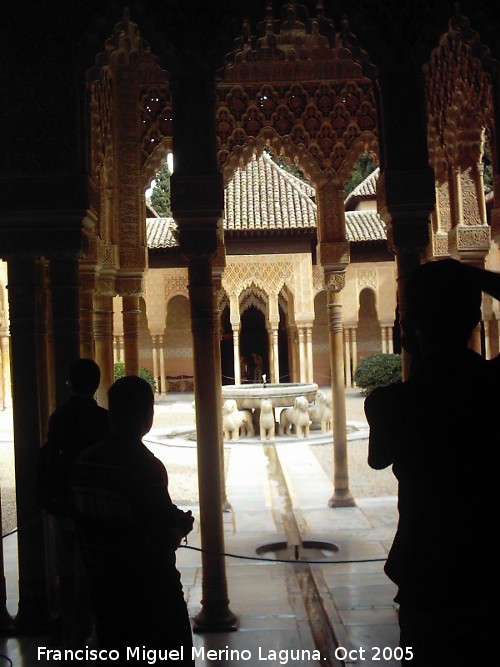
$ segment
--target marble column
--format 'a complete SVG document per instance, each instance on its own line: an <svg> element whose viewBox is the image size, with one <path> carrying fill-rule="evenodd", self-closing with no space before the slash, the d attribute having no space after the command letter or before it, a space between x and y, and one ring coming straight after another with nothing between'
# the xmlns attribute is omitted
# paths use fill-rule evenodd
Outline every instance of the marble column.
<svg viewBox="0 0 500 667"><path fill-rule="evenodd" d="M312 326L310 325L306 327L306 346L307 368L307 382L312 383L314 374L313 367L313 359L312 336Z"/></svg>
<svg viewBox="0 0 500 667"><path fill-rule="evenodd" d="M274 379L272 379L273 382L278 383L280 382L280 377L279 354L279 345L278 326L273 325L272 329L272 333L273 367L273 371Z"/></svg>
<svg viewBox="0 0 500 667"><path fill-rule="evenodd" d="M113 296L102 294L97 294L94 296L95 346L95 361L99 366L101 373L101 381L97 393L97 401L102 407L107 407L107 392L114 381L113 342Z"/></svg>
<svg viewBox="0 0 500 667"><path fill-rule="evenodd" d="M299 361L299 375L301 383L307 382L307 362L306 345L305 328L299 325L298 330L298 339Z"/></svg>
<svg viewBox="0 0 500 667"><path fill-rule="evenodd" d="M95 355L94 342L94 300L95 278L93 273L81 272L80 277L80 356L83 358L94 359Z"/></svg>
<svg viewBox="0 0 500 667"><path fill-rule="evenodd" d="M2 359L2 371L3 393L3 408L11 407L12 403L11 386L10 359L10 337L7 333L3 333L0 337L0 351Z"/></svg>
<svg viewBox="0 0 500 667"><path fill-rule="evenodd" d="M490 327L490 320L483 320L484 330L484 334L485 354L485 358L490 360L491 356L491 350Z"/></svg>
<svg viewBox="0 0 500 667"><path fill-rule="evenodd" d="M274 377L275 377L274 372L274 355L273 338L272 327L267 328L267 345L269 353L268 355L269 363L269 367L267 377L267 381L273 383L275 382Z"/></svg>
<svg viewBox="0 0 500 667"><path fill-rule="evenodd" d="M153 375L155 383L155 394L158 394L160 391L160 387L158 375L158 335L151 335L152 347L152 355L153 371Z"/></svg>
<svg viewBox="0 0 500 667"><path fill-rule="evenodd" d="M385 325L381 325L381 336L382 350L382 354L386 354L388 350L387 343L387 333Z"/></svg>
<svg viewBox="0 0 500 667"><path fill-rule="evenodd" d="M236 325L232 325L233 347L234 371L234 381L235 385L241 385L241 365L239 343L239 329Z"/></svg>
<svg viewBox="0 0 500 667"><path fill-rule="evenodd" d="M195 620L195 626L200 629L233 627L236 620L229 608L229 604L224 557L220 555L224 552L223 502L223 486L221 452L222 448L222 414L218 388L221 382L220 369L214 345L218 328L213 306L213 281L210 257L189 258L189 290L193 339L197 444L202 556L203 577L202 586L202 609Z"/></svg>
<svg viewBox="0 0 500 667"><path fill-rule="evenodd" d="M223 442L221 392L220 343L218 336L218 309L214 301L214 267L218 269L216 262L219 242L222 236L222 220L224 204L224 187L222 175L218 169L216 154L215 105L216 92L214 72L210 71L205 52L196 52L197 44L192 41L188 45L181 42L180 47L188 46L188 51L177 59L178 66L170 81L173 119L173 148L176 167L171 179L171 205L173 216L178 226L179 247L188 264L188 283L193 341L193 355L196 420L202 560L202 609L195 619L195 631L228 631L236 628L236 618L229 607L228 589L224 553L224 536L221 450Z"/></svg>
<svg viewBox="0 0 500 667"><path fill-rule="evenodd" d="M351 370L351 357L350 334L350 328L345 326L343 330L344 338L344 342L345 352L344 356L345 364L345 378L347 387L352 387Z"/></svg>
<svg viewBox="0 0 500 667"><path fill-rule="evenodd" d="M46 575L45 536L43 515L36 498L37 469L42 430L45 426L40 419L38 376L37 341L38 333L36 293L36 267L34 261L27 259L9 259L8 264L8 285L10 312L11 344L11 360L13 391L13 415L15 458L17 518L18 532L19 606L15 622L21 630L45 632L49 627L48 588Z"/></svg>
<svg viewBox="0 0 500 667"><path fill-rule="evenodd" d="M352 373L353 379L357 368L358 363L357 344L357 327L350 327L351 351L352 349Z"/></svg>
<svg viewBox="0 0 500 667"><path fill-rule="evenodd" d="M354 506L355 502L349 490L347 435L346 407L345 402L343 329L342 320L342 305L341 292L345 284L345 271L330 271L325 273L325 285L327 292L328 321L330 342L330 360L332 376L332 394L334 462L334 493L329 502L329 507L343 507Z"/></svg>
<svg viewBox="0 0 500 667"><path fill-rule="evenodd" d="M162 396L166 395L168 392L168 381L166 377L165 365L164 344L164 335L159 335L158 338L159 363L160 381L160 392Z"/></svg>
<svg viewBox="0 0 500 667"><path fill-rule="evenodd" d="M139 340L140 310L139 297L136 295L123 295L122 299L123 307L124 346L125 358L125 370L127 375L139 375Z"/></svg>
<svg viewBox="0 0 500 667"><path fill-rule="evenodd" d="M387 327L388 347L388 353L393 354L394 352L393 330L393 325L388 325Z"/></svg>

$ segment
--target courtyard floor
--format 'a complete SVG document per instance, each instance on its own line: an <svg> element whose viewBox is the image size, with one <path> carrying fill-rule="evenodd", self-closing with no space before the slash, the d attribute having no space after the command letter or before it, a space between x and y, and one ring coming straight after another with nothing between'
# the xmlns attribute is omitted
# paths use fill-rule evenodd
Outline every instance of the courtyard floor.
<svg viewBox="0 0 500 667"><path fill-rule="evenodd" d="M363 412L363 399L358 390L347 390L347 418L352 427L348 445L351 489L356 501L356 507L330 509L327 504L334 490L331 483L333 462L331 437L316 433L308 440L278 437L274 446L261 443L258 439L242 439L225 445L226 491L233 510L224 514L226 561L231 610L238 616L238 632L195 634L196 665L256 665L262 661L267 667L289 664L300 666L355 664L390 667L400 664L397 658L397 611L393 602L395 588L383 573L383 565L397 525L396 483L390 471L372 471L367 465L367 428ZM193 395L175 394L157 402L153 427L146 444L165 464L169 472L171 496L177 504L199 516L196 471L196 446L188 434L194 430ZM191 548L178 550L178 562L191 617L199 613L202 594L200 538L197 526L188 541ZM15 527L15 512L9 499L13 482L13 463L8 460L12 442L8 411L0 414L0 456L5 535ZM38 647L47 644L47 637L0 638L0 653L10 657L16 667L62 664L38 657ZM14 616L17 608L17 546L15 532L3 540L9 610ZM221 651L220 660L210 661L206 653L210 649ZM276 552L268 547L279 543L283 548Z"/></svg>

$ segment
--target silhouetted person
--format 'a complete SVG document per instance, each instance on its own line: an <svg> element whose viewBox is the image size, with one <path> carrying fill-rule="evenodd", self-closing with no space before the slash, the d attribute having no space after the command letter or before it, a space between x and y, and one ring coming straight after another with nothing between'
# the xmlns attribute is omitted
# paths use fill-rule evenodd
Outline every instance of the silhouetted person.
<svg viewBox="0 0 500 667"><path fill-rule="evenodd" d="M183 512L173 504L168 491L168 478L164 465L143 445L142 438L150 429L153 423L154 395L148 383L136 376L128 376L115 381L107 396L112 431L107 438L84 452L77 461L73 479L73 497L83 544L84 558L90 582L99 648L119 650L121 659L118 664L128 664L134 660L126 660L127 647L184 651L184 661L179 660L172 664L191 665L192 634L179 574L176 568L175 551L183 537L191 531L193 523L191 512Z"/></svg>
<svg viewBox="0 0 500 667"><path fill-rule="evenodd" d="M398 498L399 521L396 535L385 566L386 573L399 589L395 600L400 606L401 645L407 652L406 664L416 667L456 667L477 663L494 664L498 585L497 556L491 541L497 522L497 453L498 431L496 420L500 404L500 358L488 362L467 346L481 315L481 289L500 298L500 275L482 271L452 260L442 260L421 265L411 276L405 290L405 320L403 324L403 344L419 361L408 381L374 390L366 399L365 410L370 427L368 465L379 470L391 465L399 483Z"/></svg>
<svg viewBox="0 0 500 667"><path fill-rule="evenodd" d="M71 478L74 464L79 454L86 448L102 439L109 431L108 411L100 407L93 398L100 382L100 371L98 365L91 359L77 359L69 367L67 381L71 389L71 398L53 413L49 419L47 441L40 452L38 490L39 502L50 516L49 524L51 529L54 570L57 578L58 603L63 645L70 647L82 646L91 633L92 627L88 585L83 571L72 512L71 493Z"/></svg>
<svg viewBox="0 0 500 667"><path fill-rule="evenodd" d="M251 355L253 366L253 383L262 383L263 366L263 362L262 357L257 353L252 351Z"/></svg>

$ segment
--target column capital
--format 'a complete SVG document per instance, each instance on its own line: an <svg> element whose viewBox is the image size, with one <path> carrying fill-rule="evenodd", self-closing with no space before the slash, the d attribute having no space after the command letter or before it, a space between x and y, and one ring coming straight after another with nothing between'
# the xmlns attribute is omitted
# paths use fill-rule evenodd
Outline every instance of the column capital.
<svg viewBox="0 0 500 667"><path fill-rule="evenodd" d="M325 271L325 277L324 281L327 292L339 293L344 289L345 285L345 271Z"/></svg>
<svg viewBox="0 0 500 667"><path fill-rule="evenodd" d="M118 275L116 279L116 291L121 296L127 296L140 297L143 293L143 274L138 275Z"/></svg>

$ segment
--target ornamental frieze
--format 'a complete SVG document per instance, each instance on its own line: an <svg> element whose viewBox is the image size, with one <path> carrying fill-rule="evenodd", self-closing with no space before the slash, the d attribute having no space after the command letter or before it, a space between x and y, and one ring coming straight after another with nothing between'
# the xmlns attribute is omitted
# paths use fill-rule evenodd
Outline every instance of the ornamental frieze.
<svg viewBox="0 0 500 667"><path fill-rule="evenodd" d="M470 227L457 227L456 231L457 235L457 248L459 251L474 250L483 250L488 251L490 246L490 228L487 224L486 226Z"/></svg>

